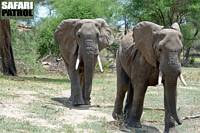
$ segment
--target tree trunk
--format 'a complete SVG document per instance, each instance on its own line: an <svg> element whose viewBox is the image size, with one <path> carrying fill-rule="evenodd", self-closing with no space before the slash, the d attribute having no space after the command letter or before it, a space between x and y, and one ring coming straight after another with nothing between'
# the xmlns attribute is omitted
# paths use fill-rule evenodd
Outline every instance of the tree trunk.
<svg viewBox="0 0 200 133"><path fill-rule="evenodd" d="M3 74L7 75L16 76L16 69L14 59L13 53L11 45L11 36L10 21L8 20L0 20L0 53L2 64L2 66Z"/></svg>
<svg viewBox="0 0 200 133"><path fill-rule="evenodd" d="M128 25L127 16L124 16L125 28L124 34L125 36L128 32Z"/></svg>
<svg viewBox="0 0 200 133"><path fill-rule="evenodd" d="M189 63L189 59L190 51L191 47L189 47L186 49L185 56L184 54L185 58L183 62L184 65L187 65Z"/></svg>

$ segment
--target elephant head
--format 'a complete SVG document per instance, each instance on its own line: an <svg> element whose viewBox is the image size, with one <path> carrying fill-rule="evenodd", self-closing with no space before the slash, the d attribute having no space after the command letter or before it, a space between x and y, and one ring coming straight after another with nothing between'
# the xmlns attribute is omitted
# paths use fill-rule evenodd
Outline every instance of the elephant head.
<svg viewBox="0 0 200 133"><path fill-rule="evenodd" d="M103 72L103 69L102 64L100 60L99 52L104 48L111 44L113 40L113 35L112 37L111 31L104 19L69 19L61 22L61 24L60 24L55 32L55 39L59 44L60 49L61 51L61 55L65 57L65 64L70 64L70 69L83 72L84 83L82 83L82 88L85 90L89 90L89 92L84 92L83 97L89 97L90 92L92 84L92 80L95 67L97 61L97 59L99 64L101 72Z"/></svg>
<svg viewBox="0 0 200 133"><path fill-rule="evenodd" d="M162 26L149 22L144 21L138 24L134 27L133 32L133 36L136 46L143 56L147 62L151 65L156 68L157 72L158 85L159 83L160 85L162 81L164 85L164 91L166 108L171 116L175 119L178 124L181 124L176 111L176 103L177 81L178 76L184 84L186 85L186 84L181 73L181 66L180 55L183 47L181 39L182 39L182 35L180 31L179 24L175 23L169 28L165 28Z"/></svg>
<svg viewBox="0 0 200 133"><path fill-rule="evenodd" d="M113 37L109 28L105 20L101 19L92 19L94 20L88 19L81 19L83 20L77 19L67 19L69 20L64 20L58 27L55 33L55 37L57 41L61 46L66 45L73 45L71 51L71 53L76 54L77 51L78 53L75 69L76 68L77 71L81 58L83 60L89 60L88 56L90 57L94 56L97 57L101 71L103 71L103 70L99 55L99 51L111 44L113 40Z"/></svg>

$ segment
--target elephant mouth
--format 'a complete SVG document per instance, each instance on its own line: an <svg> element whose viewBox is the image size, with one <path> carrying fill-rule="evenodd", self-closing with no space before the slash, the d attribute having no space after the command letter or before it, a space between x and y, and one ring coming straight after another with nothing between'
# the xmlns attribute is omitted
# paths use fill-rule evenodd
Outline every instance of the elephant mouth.
<svg viewBox="0 0 200 133"><path fill-rule="evenodd" d="M97 58L100 70L102 73L104 72L102 64L101 59L99 55L97 55ZM78 70L80 62L80 55L78 55L77 58L75 66L75 70Z"/></svg>
<svg viewBox="0 0 200 133"><path fill-rule="evenodd" d="M163 74L160 70L159 72L158 81L158 85L161 85L162 84ZM183 85L186 86L187 84L181 72L180 75L178 77Z"/></svg>

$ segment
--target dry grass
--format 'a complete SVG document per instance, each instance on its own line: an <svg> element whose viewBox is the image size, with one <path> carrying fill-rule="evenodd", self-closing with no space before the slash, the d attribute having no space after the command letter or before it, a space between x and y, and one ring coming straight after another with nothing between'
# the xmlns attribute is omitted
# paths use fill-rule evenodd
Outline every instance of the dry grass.
<svg viewBox="0 0 200 133"><path fill-rule="evenodd" d="M65 132L69 133L78 132L98 132L100 133L111 132L115 133L120 132L116 122L115 123L111 116L116 90L116 74L95 74L95 78L93 83L92 100L92 108L71 108L66 101L70 94L70 83L66 76L56 75L44 75L20 76L16 78L0 76L0 131L4 133L11 132L16 133L28 133L53 132L51 133L60 132ZM200 69L196 68L184 68L183 73L189 86L184 87L179 82L178 89L178 102L179 112L182 117L186 116L195 115L200 113L200 82ZM142 123L156 128L162 131L164 125L163 121L164 117L164 112L161 110L152 110L148 108L163 108L163 88L150 87L147 92L145 99L145 105L144 114L142 119ZM182 133L196 133L200 132L200 119L193 119L191 120L185 120L182 125L177 127L177 130Z"/></svg>

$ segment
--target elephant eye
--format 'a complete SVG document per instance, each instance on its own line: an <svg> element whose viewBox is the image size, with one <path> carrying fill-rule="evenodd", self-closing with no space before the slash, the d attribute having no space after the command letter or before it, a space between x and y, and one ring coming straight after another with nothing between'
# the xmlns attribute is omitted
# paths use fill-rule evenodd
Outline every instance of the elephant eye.
<svg viewBox="0 0 200 133"><path fill-rule="evenodd" d="M159 48L159 52L162 52L162 50L163 49Z"/></svg>

